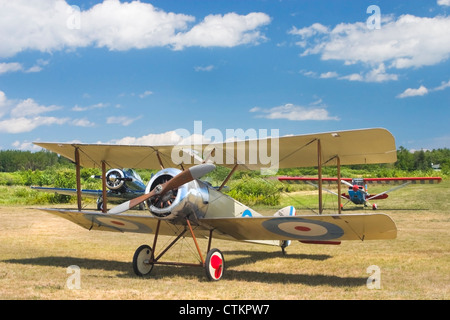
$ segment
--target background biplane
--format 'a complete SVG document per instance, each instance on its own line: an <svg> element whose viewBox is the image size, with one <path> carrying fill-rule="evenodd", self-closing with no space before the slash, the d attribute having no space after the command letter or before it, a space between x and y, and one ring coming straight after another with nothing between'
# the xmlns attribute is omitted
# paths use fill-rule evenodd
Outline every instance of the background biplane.
<svg viewBox="0 0 450 320"><path fill-rule="evenodd" d="M323 189L328 192L344 199L349 200L346 204L351 202L357 205L364 205L365 208L371 206L373 211L379 207L374 203L370 206L369 200L379 200L388 198L388 193L407 186L411 184L440 183L443 179L439 177L392 177L390 178L343 178L339 181L347 186L348 186L348 194L344 193L337 193L327 189ZM278 177L278 180L282 182L291 184L300 183L305 183L317 187L318 178L312 177ZM372 184L379 185L383 184L392 185L396 185L396 186L380 193L373 194L369 194L367 184ZM336 178L322 178L322 183L333 184L337 184L339 180ZM345 204L340 207L345 207Z"/></svg>
<svg viewBox="0 0 450 320"><path fill-rule="evenodd" d="M108 171L105 176L105 180L107 189L107 199L115 201L126 200L132 199L144 194L146 186L142 179L136 171L132 169L126 168L122 169L114 168ZM42 192L53 193L70 196L77 196L77 189L67 188L57 188L49 187L31 186L32 189ZM82 189L80 194L84 197L97 199L97 210L103 210L103 190ZM102 176L92 176L92 178L102 179ZM143 210L143 205L139 208Z"/></svg>
<svg viewBox="0 0 450 320"><path fill-rule="evenodd" d="M319 194L321 194L321 169L323 165L336 165L374 163L389 163L397 161L394 137L385 129L365 129L273 138L256 140L257 146L267 146L269 154L277 152L277 163L268 164L260 158L253 162L249 161L255 141L239 141L188 146L177 146L181 150L196 149L191 154L200 154L209 161L203 163L191 157L191 161L180 163L173 161L172 153L175 146L131 146L98 144L40 143L35 144L72 160L76 165L78 204L77 210L57 209L41 209L67 219L89 230L154 234L153 246L143 245L136 250L133 259L133 268L136 274L142 276L150 273L156 264L200 266L204 268L209 280L218 280L222 278L225 266L222 251L211 248L212 238L239 241L248 241L279 246L283 249L293 240L309 243L338 244L343 240L370 240L395 239L397 232L396 225L390 217L384 214L295 215L295 208L291 206L279 210L272 216L264 216L221 192L222 188L236 170L252 170L268 168L318 167L319 183ZM161 169L150 180L143 195L123 203L107 211L106 167ZM103 213L82 209L81 203L80 166L102 168L104 206ZM183 236L193 237L201 263L185 263L160 261L162 257ZM199 179L215 168L214 162L232 169L218 190ZM169 235L176 238L157 255L156 250L159 235ZM133 213L129 209L142 202L146 203L150 213L145 215ZM196 238L209 238L206 258L204 258ZM355 133L364 140L365 144L353 145ZM228 160L220 164L217 159Z"/></svg>

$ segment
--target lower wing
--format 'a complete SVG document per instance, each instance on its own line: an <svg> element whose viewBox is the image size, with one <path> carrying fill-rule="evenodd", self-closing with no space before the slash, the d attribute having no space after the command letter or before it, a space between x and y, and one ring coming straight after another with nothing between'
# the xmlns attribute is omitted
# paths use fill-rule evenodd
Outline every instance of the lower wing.
<svg viewBox="0 0 450 320"><path fill-rule="evenodd" d="M77 196L77 190L69 188L61 188L43 187L31 186L31 189L36 190L41 192L52 193L56 193L62 195L73 196ZM117 192L108 191L107 196L109 200L127 200L132 199L139 196L145 192L137 192L139 191L116 193ZM82 189L81 192L82 196L88 198L92 198L96 199L102 196L102 190Z"/></svg>
<svg viewBox="0 0 450 320"><path fill-rule="evenodd" d="M376 214L352 214L330 215L312 215L285 217L258 217L218 218L198 219L199 224L193 228L197 237L209 237L210 230L214 230L214 238L243 241L248 240L299 240L310 241L371 240L396 239L397 229L393 220L385 214L378 213ZM141 233L154 233L159 219L146 215L106 214L95 212L55 209L41 209L47 212L54 214L69 220L89 230ZM179 227L183 228L183 224L177 225L169 223L161 223L159 233L165 235L175 235L179 233Z"/></svg>

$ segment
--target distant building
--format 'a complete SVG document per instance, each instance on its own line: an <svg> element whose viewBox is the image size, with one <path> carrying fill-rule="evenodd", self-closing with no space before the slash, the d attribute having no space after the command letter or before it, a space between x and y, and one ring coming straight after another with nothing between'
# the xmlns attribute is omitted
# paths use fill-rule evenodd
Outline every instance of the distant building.
<svg viewBox="0 0 450 320"><path fill-rule="evenodd" d="M434 171L441 171L441 167L440 164L435 164L431 163L431 166Z"/></svg>

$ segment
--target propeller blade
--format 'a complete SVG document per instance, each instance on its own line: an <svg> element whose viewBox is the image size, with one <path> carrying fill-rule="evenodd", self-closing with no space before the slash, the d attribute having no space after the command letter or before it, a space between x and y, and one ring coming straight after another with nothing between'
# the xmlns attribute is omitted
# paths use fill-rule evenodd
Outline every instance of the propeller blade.
<svg viewBox="0 0 450 320"><path fill-rule="evenodd" d="M195 179L199 178L215 169L215 165L211 164L200 164L183 171L174 177L170 180L159 186L155 187L152 191L147 194L142 195L138 197L123 203L115 207L108 211L109 214L118 214L128 210L141 203L156 195L163 195L170 190L176 189L181 186Z"/></svg>
<svg viewBox="0 0 450 320"><path fill-rule="evenodd" d="M341 179L341 183L343 183L350 187L353 187L353 185L345 180Z"/></svg>
<svg viewBox="0 0 450 320"><path fill-rule="evenodd" d="M157 194L156 193L156 188L150 192L128 201L116 206L108 211L108 214L118 214L126 211L143 202Z"/></svg>
<svg viewBox="0 0 450 320"><path fill-rule="evenodd" d="M192 167L182 172L174 177L163 185L163 190L162 188L161 195L168 191L178 188L178 187L195 179L198 179L215 169L215 164L201 164Z"/></svg>

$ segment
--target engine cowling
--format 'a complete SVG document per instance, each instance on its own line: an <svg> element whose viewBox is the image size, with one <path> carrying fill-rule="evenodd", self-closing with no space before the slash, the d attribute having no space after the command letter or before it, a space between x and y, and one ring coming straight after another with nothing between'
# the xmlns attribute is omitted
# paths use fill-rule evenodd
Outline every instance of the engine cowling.
<svg viewBox="0 0 450 320"><path fill-rule="evenodd" d="M146 201L151 214L160 219L171 220L182 218L194 211L197 212L205 212L209 197L207 186L200 181L195 180L181 186L177 189L171 190L167 192L162 196L156 196ZM145 193L148 193L157 187L168 181L181 172L181 170L174 168L168 168L160 171L152 177L146 188Z"/></svg>
<svg viewBox="0 0 450 320"><path fill-rule="evenodd" d="M110 169L106 174L106 183L107 187L111 190L119 190L124 187L125 182L124 180L125 176L122 170L118 169Z"/></svg>
<svg viewBox="0 0 450 320"><path fill-rule="evenodd" d="M130 191L141 191L145 190L145 185L142 180L139 176L134 170L130 169L122 169L124 170L114 168L109 170L106 174L106 184L109 189L113 191L123 191L121 192Z"/></svg>

